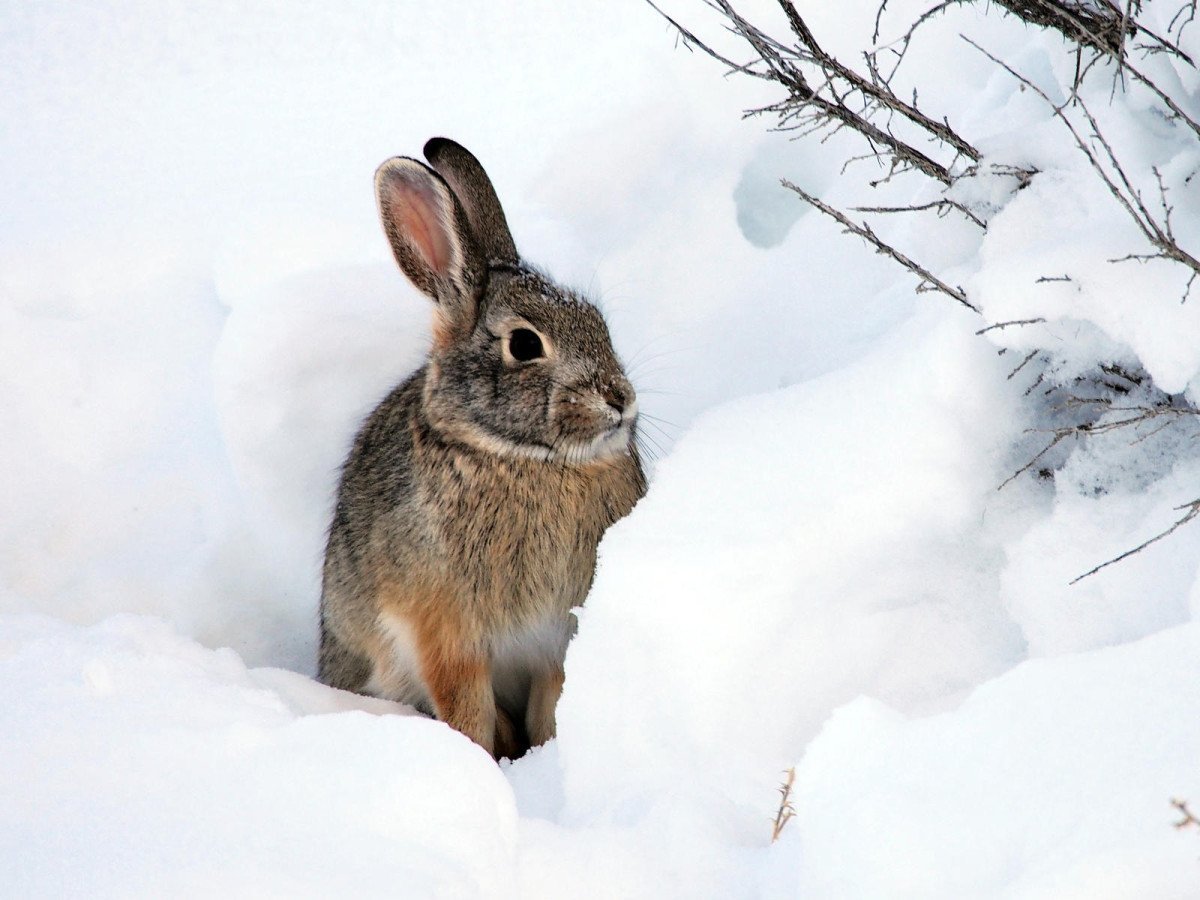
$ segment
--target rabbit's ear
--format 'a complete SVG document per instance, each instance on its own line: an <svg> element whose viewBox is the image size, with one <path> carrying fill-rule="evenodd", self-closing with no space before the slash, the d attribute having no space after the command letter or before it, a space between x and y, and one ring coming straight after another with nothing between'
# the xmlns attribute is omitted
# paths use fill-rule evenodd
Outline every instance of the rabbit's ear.
<svg viewBox="0 0 1200 900"><path fill-rule="evenodd" d="M489 261L518 262L518 254L501 205L492 183L477 158L459 144L449 139L437 137L427 141L423 152L430 164L448 183L463 207L477 243Z"/></svg>
<svg viewBox="0 0 1200 900"><path fill-rule="evenodd" d="M476 288L482 274L480 254L471 235L465 212L450 188L440 176L418 161L403 157L395 157L384 162L376 172L375 183L382 223L398 264L413 284L438 304L446 325L453 327L473 320Z"/></svg>

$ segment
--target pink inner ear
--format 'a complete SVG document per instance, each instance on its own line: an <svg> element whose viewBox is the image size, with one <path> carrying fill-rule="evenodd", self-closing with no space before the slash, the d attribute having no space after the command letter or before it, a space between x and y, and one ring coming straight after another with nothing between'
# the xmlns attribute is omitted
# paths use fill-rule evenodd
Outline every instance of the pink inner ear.
<svg viewBox="0 0 1200 900"><path fill-rule="evenodd" d="M434 272L442 276L447 275L452 251L450 237L440 209L441 200L430 186L415 184L410 181L397 179L389 186L393 197L397 228L413 245Z"/></svg>

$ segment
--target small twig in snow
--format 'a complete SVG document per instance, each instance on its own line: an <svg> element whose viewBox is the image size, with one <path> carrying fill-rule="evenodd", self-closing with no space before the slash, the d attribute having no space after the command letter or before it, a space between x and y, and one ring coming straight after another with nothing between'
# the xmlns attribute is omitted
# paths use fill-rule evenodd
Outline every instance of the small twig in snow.
<svg viewBox="0 0 1200 900"><path fill-rule="evenodd" d="M1011 380L1031 361L1042 351L1035 349L1028 354L1009 374L1006 380Z"/></svg>
<svg viewBox="0 0 1200 900"><path fill-rule="evenodd" d="M977 336L982 335L987 332L996 329L1003 329L1012 326L1020 326L1044 323L1046 320L1040 316L1036 318L1017 320L1012 320L993 324L975 332Z"/></svg>
<svg viewBox="0 0 1200 900"><path fill-rule="evenodd" d="M1173 823L1175 828L1182 829L1192 827L1200 828L1200 820L1189 810L1187 801L1172 798L1171 804L1181 816L1180 820Z"/></svg>
<svg viewBox="0 0 1200 900"><path fill-rule="evenodd" d="M791 802L791 793L795 778L795 767L791 767L786 772L786 779L778 789L781 796L780 804L773 822L771 843L776 843L788 821L796 815L795 810Z"/></svg>

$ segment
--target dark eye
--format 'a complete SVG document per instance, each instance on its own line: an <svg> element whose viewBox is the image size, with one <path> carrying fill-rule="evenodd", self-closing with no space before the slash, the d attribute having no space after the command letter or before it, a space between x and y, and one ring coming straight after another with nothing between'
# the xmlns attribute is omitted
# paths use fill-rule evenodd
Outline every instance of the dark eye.
<svg viewBox="0 0 1200 900"><path fill-rule="evenodd" d="M526 362L542 357L544 353L542 342L538 334L529 329L518 328L513 330L509 338L509 350L514 359L521 362Z"/></svg>

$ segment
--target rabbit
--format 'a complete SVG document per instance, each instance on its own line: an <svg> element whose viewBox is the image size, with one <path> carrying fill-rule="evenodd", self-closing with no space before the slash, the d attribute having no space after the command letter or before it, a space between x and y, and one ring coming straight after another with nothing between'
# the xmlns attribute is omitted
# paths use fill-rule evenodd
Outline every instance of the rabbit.
<svg viewBox="0 0 1200 900"><path fill-rule="evenodd" d="M376 171L375 186L383 228L400 269L434 304L432 345L425 365L387 395L361 426L342 471L323 569L318 678L330 686L411 704L469 737L496 758L514 757L554 737L566 648L575 628L571 609L582 604L593 580L598 542L608 527L626 515L646 492L646 481L636 445L637 397L615 353L605 321L594 305L521 260L493 185L476 157L451 139L433 138L423 148L429 166L411 158L391 157Z"/></svg>

